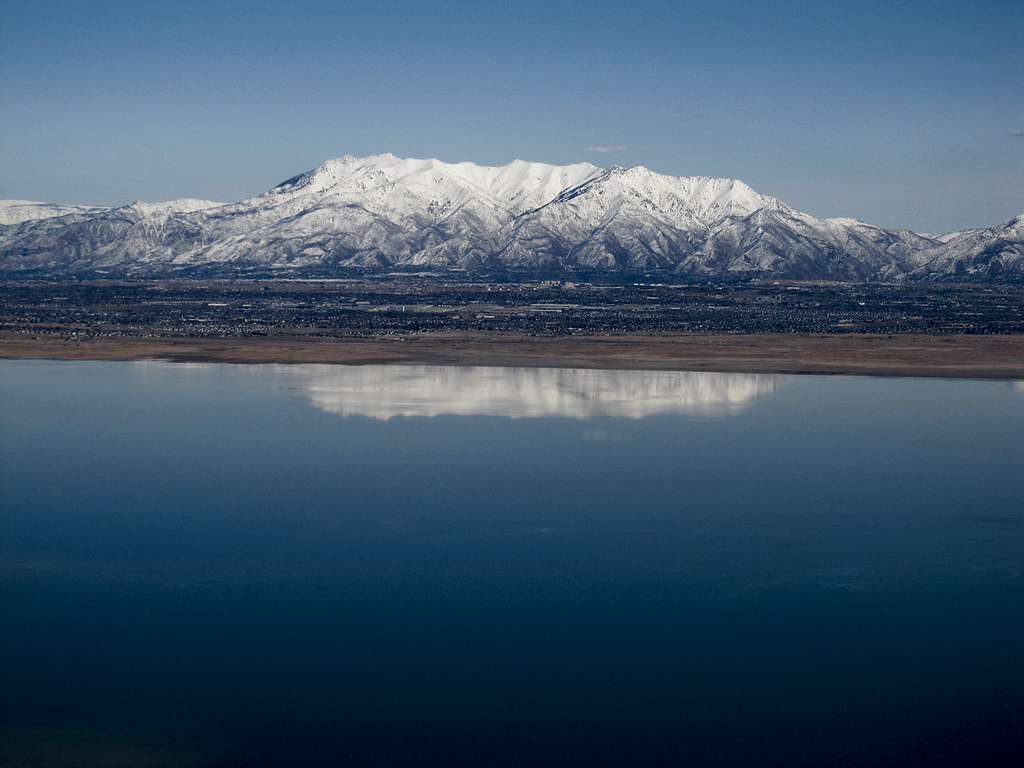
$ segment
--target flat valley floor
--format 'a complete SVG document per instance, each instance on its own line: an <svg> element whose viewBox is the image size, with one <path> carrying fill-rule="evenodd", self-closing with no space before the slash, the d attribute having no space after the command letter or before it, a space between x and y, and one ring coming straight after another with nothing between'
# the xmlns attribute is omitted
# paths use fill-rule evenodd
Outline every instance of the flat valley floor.
<svg viewBox="0 0 1024 768"><path fill-rule="evenodd" d="M588 283L553 281L453 281L432 276L382 276L339 280L154 280L0 281L0 358L125 360L156 359L193 362L378 364L387 363L679 370L761 373L853 374L1024 380L1024 285L886 285L806 283Z"/></svg>
<svg viewBox="0 0 1024 768"><path fill-rule="evenodd" d="M402 336L315 339L296 334L265 338L76 339L56 336L31 338L24 335L0 334L0 359L127 360L154 359L185 362L382 364L432 364L711 371L761 373L796 373L1006 379L1024 379L1024 336L818 335L779 334L568 337L543 337L471 332L440 332Z"/></svg>

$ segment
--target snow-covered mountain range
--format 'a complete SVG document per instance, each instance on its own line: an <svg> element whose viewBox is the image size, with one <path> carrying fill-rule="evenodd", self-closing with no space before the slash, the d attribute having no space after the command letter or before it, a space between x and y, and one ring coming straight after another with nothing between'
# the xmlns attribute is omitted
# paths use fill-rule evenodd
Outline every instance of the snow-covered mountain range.
<svg viewBox="0 0 1024 768"><path fill-rule="evenodd" d="M978 279L1024 279L1024 214L1001 226L936 236L881 228L851 219L822 219L800 212L733 179L667 176L642 167L604 169L587 163L559 166L518 160L498 167L401 158L386 154L330 160L255 197L229 204L193 199L103 207L0 201L0 272L7 274L146 276L181 275L237 275L288 276L342 274L354 268L529 272L557 276L582 273L671 273L687 277L772 277L845 280Z"/></svg>

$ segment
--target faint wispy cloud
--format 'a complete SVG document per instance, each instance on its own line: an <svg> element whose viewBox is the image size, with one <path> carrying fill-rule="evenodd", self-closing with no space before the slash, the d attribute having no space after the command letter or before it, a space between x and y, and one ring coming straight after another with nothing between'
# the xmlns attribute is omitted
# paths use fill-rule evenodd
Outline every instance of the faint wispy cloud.
<svg viewBox="0 0 1024 768"><path fill-rule="evenodd" d="M1024 131L1019 131L1015 132L1011 132L1006 135L1010 138L1024 138Z"/></svg>
<svg viewBox="0 0 1024 768"><path fill-rule="evenodd" d="M620 144L595 144L587 147L587 151L591 152L602 153L617 152L627 149L626 145Z"/></svg>

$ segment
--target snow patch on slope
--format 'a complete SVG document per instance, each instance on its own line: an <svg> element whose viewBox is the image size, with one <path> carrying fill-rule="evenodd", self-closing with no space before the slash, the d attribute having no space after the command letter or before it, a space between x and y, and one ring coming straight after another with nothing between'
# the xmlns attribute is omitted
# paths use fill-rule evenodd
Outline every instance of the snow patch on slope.
<svg viewBox="0 0 1024 768"><path fill-rule="evenodd" d="M9 226L18 224L28 221L34 221L63 216L69 214L86 213L105 209L99 206L43 203L39 202L22 200L0 200L0 226Z"/></svg>

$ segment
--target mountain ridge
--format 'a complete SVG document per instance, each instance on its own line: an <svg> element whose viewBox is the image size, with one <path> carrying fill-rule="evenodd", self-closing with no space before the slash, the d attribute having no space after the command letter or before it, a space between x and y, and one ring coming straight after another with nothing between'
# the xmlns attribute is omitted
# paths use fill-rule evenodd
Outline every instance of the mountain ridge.
<svg viewBox="0 0 1024 768"><path fill-rule="evenodd" d="M255 196L230 204L191 199L112 206L72 206L24 201L0 201L0 272L10 275L106 275L135 276L249 274L289 276L338 274L355 269L424 269L564 275L586 273L621 275L656 272L697 279L763 277L865 281L1024 279L1024 214L998 226L934 235L880 227L846 217L818 218L756 191L738 179L660 174L643 166L601 168L586 162L560 166L517 159L500 167L384 155L346 156L326 161Z"/></svg>

